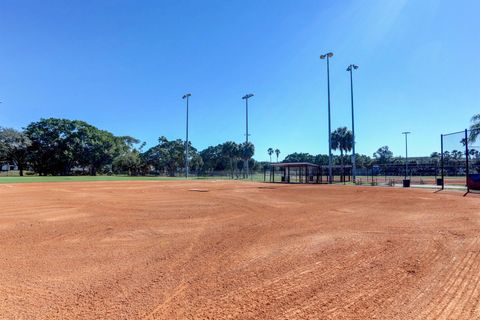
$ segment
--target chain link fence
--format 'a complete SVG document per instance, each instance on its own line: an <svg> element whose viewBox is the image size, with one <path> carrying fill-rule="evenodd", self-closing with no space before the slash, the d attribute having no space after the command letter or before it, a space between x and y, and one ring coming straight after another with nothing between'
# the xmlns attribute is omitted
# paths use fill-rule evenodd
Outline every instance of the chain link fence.
<svg viewBox="0 0 480 320"><path fill-rule="evenodd" d="M441 136L441 165L442 189L449 188L467 187L467 192L476 190L480 190L480 148L479 146L480 130L466 130L442 135Z"/></svg>

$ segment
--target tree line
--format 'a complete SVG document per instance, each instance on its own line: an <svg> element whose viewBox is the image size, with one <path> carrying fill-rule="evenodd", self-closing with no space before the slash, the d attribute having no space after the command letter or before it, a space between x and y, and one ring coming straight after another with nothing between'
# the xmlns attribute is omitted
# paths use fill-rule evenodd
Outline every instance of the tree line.
<svg viewBox="0 0 480 320"><path fill-rule="evenodd" d="M158 144L144 151L145 143L131 136L116 136L107 131L99 129L83 121L51 118L31 123L21 131L9 128L0 128L0 163L11 163L17 166L21 175L28 170L40 175L105 174L125 174L134 175L163 174L171 176L178 175L185 168L185 141L180 139L170 140L163 136L158 139ZM255 148L252 143L237 143L230 140L215 146L210 146L199 152L189 141L189 170L201 175L209 175L219 171L226 172L233 178L246 174L244 168L247 161L252 171L258 171L268 166L270 162L258 162L253 159ZM340 155L333 155L333 165L351 165L351 155L347 155L353 147L353 133L345 127L340 127L331 134L331 146L333 150L340 150ZM382 146L371 156L356 153L356 165L360 168L367 168L375 165L386 170L387 166L404 164L403 157L394 157L388 146ZM309 162L324 166L328 165L329 156L325 154L314 155L296 152L286 156L282 162ZM461 150L453 150L444 152L444 163L455 167L464 156ZM441 154L434 152L428 157L410 159L409 163L435 166L438 165ZM480 114L473 116L469 140L474 141L480 134ZM272 155L275 154L278 163L279 149L268 148L267 152L272 163ZM471 149L469 154L473 158L480 158L480 151Z"/></svg>
<svg viewBox="0 0 480 320"><path fill-rule="evenodd" d="M125 173L131 175L163 174L171 176L177 176L185 167L185 141L180 139L170 140L163 136L158 139L158 144L144 151L145 143L131 136L116 136L110 132L100 129L83 121L63 119L49 118L30 123L24 130L17 130L10 128L0 128L0 163L10 163L17 166L21 176L28 170L40 175L66 175L79 174L88 175ZM257 169L259 165L253 158L255 148L252 143L238 143L230 141L215 146L209 147L199 152L189 143L189 169L200 174L207 174L217 171L228 171L231 176L240 176L247 160L251 168Z"/></svg>
<svg viewBox="0 0 480 320"><path fill-rule="evenodd" d="M368 168L377 167L377 173L385 173L387 170L397 166L402 170L401 166L405 165L405 158L398 156L394 156L388 146L383 146L373 153L372 157L362 154L356 154L356 166L359 168ZM352 164L352 159L351 155L346 155L352 150L353 144L353 133L346 127L340 127L331 133L331 149L340 151L340 155L333 155L333 165L338 165L343 166ZM283 162L308 162L324 166L328 165L329 160L329 156L325 154L312 155L308 153L299 153L295 152L286 156ZM430 156L420 157L413 157L408 160L409 165L421 166L425 168L432 168L433 172L439 167L442 154L434 151ZM465 162L465 151L459 150L448 150L443 153L444 165L454 168L452 169L455 174L462 161ZM473 116L471 120L470 133L468 139L473 142L480 136L480 113ZM475 149L469 149L469 158L480 160L480 151ZM458 143L459 147L466 142L461 139ZM267 151L270 156L273 152L272 147Z"/></svg>

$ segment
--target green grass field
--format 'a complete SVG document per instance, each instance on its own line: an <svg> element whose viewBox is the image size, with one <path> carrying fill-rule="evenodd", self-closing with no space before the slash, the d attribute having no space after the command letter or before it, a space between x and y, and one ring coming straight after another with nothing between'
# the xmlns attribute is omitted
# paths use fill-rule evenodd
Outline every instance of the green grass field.
<svg viewBox="0 0 480 320"><path fill-rule="evenodd" d="M117 175L109 176L105 175L93 176L45 176L29 175L22 177L12 174L8 176L2 176L0 173L0 184L12 183L59 182L79 182L102 181L158 181L179 180L183 180L186 178L179 176L175 177L157 176L137 176ZM229 175L214 176L193 176L188 180L229 180L231 179ZM395 180L399 184L404 177L394 176L388 176L386 180L384 176L375 176L373 181L380 183L391 180ZM446 184L454 184L463 185L465 177L446 177ZM419 184L418 179L422 178L427 184L435 184L435 176L430 177L411 177L412 181L412 184ZM264 177L262 173L254 173L249 180L252 181L263 182ZM357 176L357 178L367 185L371 182L372 178L364 176ZM282 176L276 173L275 178L275 182L280 182ZM339 177L335 177L335 182L339 183L340 179ZM294 176L291 181L294 182L298 182ZM267 173L267 181L269 181L269 176ZM347 181L347 184L354 184L352 183ZM245 179L237 179L243 181Z"/></svg>
<svg viewBox="0 0 480 320"><path fill-rule="evenodd" d="M145 177L141 176L137 177L133 176L23 176L25 177L16 176L0 177L0 183L22 183L45 182L76 182L99 181L146 181L169 180L178 180L183 178L175 177Z"/></svg>
<svg viewBox="0 0 480 320"><path fill-rule="evenodd" d="M41 176L31 175L22 177L15 175L4 176L0 175L0 184L17 183L32 183L55 182L80 182L103 181L155 181L178 180L185 180L185 177L145 176L137 176L117 175L109 176L105 175L93 176ZM192 176L189 180L201 180L205 179L214 180L214 179L221 180L229 180L230 176L198 176L200 177ZM263 181L263 174L253 174L249 181Z"/></svg>

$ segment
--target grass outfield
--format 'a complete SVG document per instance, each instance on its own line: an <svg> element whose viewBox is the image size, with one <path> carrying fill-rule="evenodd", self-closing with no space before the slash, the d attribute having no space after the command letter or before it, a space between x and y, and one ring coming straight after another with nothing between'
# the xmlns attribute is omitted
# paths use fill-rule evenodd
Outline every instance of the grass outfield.
<svg viewBox="0 0 480 320"><path fill-rule="evenodd" d="M133 176L26 176L22 177L18 176L9 176L7 177L0 177L0 183L31 183L35 182L39 183L44 182L78 182L101 181L144 181L155 180L153 181L162 180L177 180L183 178L173 177L155 177Z"/></svg>
<svg viewBox="0 0 480 320"><path fill-rule="evenodd" d="M185 177L145 176L125 176L115 175L113 176L22 176L24 177L16 176L0 176L0 184L23 183L32 183L55 182L80 182L103 181L154 181L177 180L185 180ZM191 177L190 180L203 180L208 179L227 180L231 180L230 177L224 176L207 176L205 177ZM263 181L263 175L254 174L250 180L255 181Z"/></svg>
<svg viewBox="0 0 480 320"><path fill-rule="evenodd" d="M168 181L185 180L185 178L181 176L172 177L158 176L128 176L124 175L102 176L32 176L27 176L21 177L17 175L5 176L0 176L0 184L27 183L60 182L83 182L106 181ZM188 179L190 180L232 180L230 176L224 175L219 176L193 176ZM458 185L460 186L465 184L465 177L446 177L446 185ZM435 183L435 177L412 177L412 184L419 184L418 179L422 178L422 183L434 185ZM393 179L400 183L402 178L397 176L394 177L390 176L385 180L384 176L375 176L374 181L381 183ZM259 173L251 175L250 181L257 182L264 182L264 175ZM364 185L368 185L372 178L363 176L357 176L358 180L363 182ZM279 175L275 175L275 181L279 183L281 176ZM339 183L340 177L335 178L336 183ZM232 179L234 180L245 181L244 179ZM267 181L269 181L269 175L267 174ZM296 182L296 180L292 178L292 182ZM353 184L351 181L346 184Z"/></svg>

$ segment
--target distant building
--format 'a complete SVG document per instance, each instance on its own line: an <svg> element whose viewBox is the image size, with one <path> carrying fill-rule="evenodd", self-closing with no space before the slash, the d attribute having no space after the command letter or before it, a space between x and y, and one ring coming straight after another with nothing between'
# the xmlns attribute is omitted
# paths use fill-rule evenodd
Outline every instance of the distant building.
<svg viewBox="0 0 480 320"><path fill-rule="evenodd" d="M3 163L1 164L0 165L0 171L6 171L6 172L10 171L14 171L18 170L18 167L15 165L13 164Z"/></svg>

